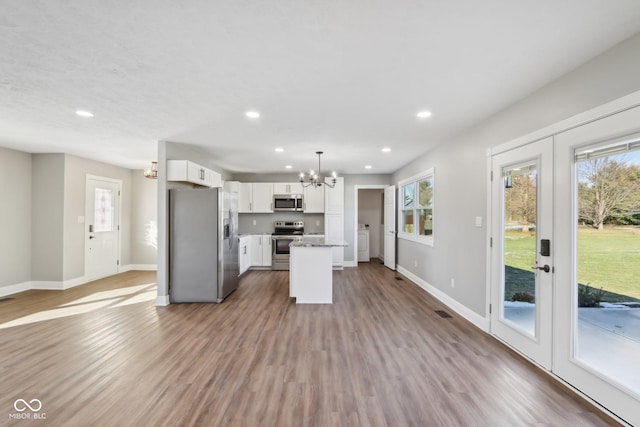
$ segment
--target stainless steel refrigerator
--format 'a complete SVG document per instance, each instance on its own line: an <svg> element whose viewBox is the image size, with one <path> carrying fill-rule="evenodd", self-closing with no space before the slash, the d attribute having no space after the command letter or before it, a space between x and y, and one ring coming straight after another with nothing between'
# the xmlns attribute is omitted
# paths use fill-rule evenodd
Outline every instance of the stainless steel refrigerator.
<svg viewBox="0 0 640 427"><path fill-rule="evenodd" d="M238 226L237 191L232 191L232 183L225 183L225 188L203 189L174 189L169 191L169 294L172 303L204 302L222 302L238 285L239 266L238 261Z"/></svg>

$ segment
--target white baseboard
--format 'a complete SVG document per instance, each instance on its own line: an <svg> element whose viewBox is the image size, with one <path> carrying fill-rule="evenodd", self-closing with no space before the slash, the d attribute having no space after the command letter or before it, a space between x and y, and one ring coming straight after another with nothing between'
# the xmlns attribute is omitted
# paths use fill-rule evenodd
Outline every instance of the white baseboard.
<svg viewBox="0 0 640 427"><path fill-rule="evenodd" d="M76 278L63 281L33 281L29 282L31 286L30 289L39 290L64 290L88 283L86 277L82 276Z"/></svg>
<svg viewBox="0 0 640 427"><path fill-rule="evenodd" d="M62 289L65 290L74 287L82 285L88 283L88 281L85 276L81 276L74 279L67 280L62 282Z"/></svg>
<svg viewBox="0 0 640 427"><path fill-rule="evenodd" d="M119 270L120 273L130 271L153 271L157 270L157 264L128 264L130 265L125 265L120 267Z"/></svg>
<svg viewBox="0 0 640 427"><path fill-rule="evenodd" d="M489 319L485 318L471 310L446 294L428 283L399 265L397 265L397 271L408 278L423 289L446 305L458 314L485 332L489 332L490 327L490 323Z"/></svg>
<svg viewBox="0 0 640 427"><path fill-rule="evenodd" d="M166 306L170 304L169 297L170 296L162 296L158 295L156 298L155 306Z"/></svg>
<svg viewBox="0 0 640 427"><path fill-rule="evenodd" d="M32 281L0 287L0 297L2 297L30 290L64 290L85 284L91 281L101 279L99 278L88 280L84 275L76 278L63 281ZM138 270L153 271L157 270L157 266L154 264L132 264L121 267L119 272Z"/></svg>
<svg viewBox="0 0 640 427"><path fill-rule="evenodd" d="M30 290L32 289L31 284L33 282L25 282L17 284L0 287L0 297L3 297L14 294Z"/></svg>
<svg viewBox="0 0 640 427"><path fill-rule="evenodd" d="M32 281L31 284L31 289L36 290L64 290L63 283L62 281Z"/></svg>
<svg viewBox="0 0 640 427"><path fill-rule="evenodd" d="M357 267L358 265L357 261L344 261L343 264L344 267Z"/></svg>

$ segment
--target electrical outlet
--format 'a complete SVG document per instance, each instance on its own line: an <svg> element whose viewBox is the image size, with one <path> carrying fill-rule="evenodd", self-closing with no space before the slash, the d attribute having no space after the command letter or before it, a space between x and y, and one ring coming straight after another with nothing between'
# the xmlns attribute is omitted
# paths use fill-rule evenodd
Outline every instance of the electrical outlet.
<svg viewBox="0 0 640 427"><path fill-rule="evenodd" d="M254 218L253 222L253 226L256 226L257 224L257 222Z"/></svg>
<svg viewBox="0 0 640 427"><path fill-rule="evenodd" d="M316 220L316 226L320 226L320 221L318 220Z"/></svg>
<svg viewBox="0 0 640 427"><path fill-rule="evenodd" d="M414 267L418 267L418 263L417 260L414 260Z"/></svg>
<svg viewBox="0 0 640 427"><path fill-rule="evenodd" d="M454 278L451 278L451 287L454 288L455 286L455 282Z"/></svg>

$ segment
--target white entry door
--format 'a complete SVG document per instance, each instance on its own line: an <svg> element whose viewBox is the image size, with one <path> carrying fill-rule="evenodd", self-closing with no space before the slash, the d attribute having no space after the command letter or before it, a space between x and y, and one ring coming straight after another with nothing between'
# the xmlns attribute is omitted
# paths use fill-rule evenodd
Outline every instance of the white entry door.
<svg viewBox="0 0 640 427"><path fill-rule="evenodd" d="M87 175L86 182L85 215L85 275L88 280L104 277L119 273L119 259L120 203L121 181L111 179Z"/></svg>
<svg viewBox="0 0 640 427"><path fill-rule="evenodd" d="M552 329L553 241L553 139L550 138L492 156L492 218L491 281L491 329L494 334L547 369L551 370L552 350Z"/></svg>
<svg viewBox="0 0 640 427"><path fill-rule="evenodd" d="M396 270L396 207L395 203L396 197L395 191L396 189L395 185L385 187L384 194L384 265L392 270Z"/></svg>

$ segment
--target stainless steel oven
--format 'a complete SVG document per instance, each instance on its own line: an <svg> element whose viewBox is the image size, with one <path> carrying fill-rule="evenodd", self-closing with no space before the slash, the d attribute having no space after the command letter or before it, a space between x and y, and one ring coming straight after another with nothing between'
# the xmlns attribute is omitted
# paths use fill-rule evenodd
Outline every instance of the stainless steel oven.
<svg viewBox="0 0 640 427"><path fill-rule="evenodd" d="M290 252L290 243L304 234L304 223L301 221L275 221L274 233L272 235L273 244L272 245L272 270L289 270Z"/></svg>

